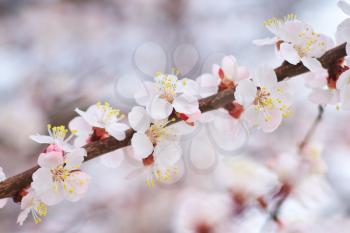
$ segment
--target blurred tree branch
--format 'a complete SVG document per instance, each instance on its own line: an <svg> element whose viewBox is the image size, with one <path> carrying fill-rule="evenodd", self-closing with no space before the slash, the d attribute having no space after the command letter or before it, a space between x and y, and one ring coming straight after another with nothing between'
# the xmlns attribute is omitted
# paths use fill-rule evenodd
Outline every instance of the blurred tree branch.
<svg viewBox="0 0 350 233"><path fill-rule="evenodd" d="M87 152L87 156L84 161L87 161L104 154L130 145L130 141L134 132L131 128L126 131L126 139L119 141L112 137L107 138L84 146ZM32 178L32 174L40 167L37 166L11 177L0 183L0 198L13 197L22 189L30 185ZM203 112L214 110L225 106L225 105L234 101L234 94L235 88L227 89L216 94L200 100L200 110ZM274 70L279 81L308 72L308 69L300 63L296 65L293 65L285 62ZM346 56L345 43L344 43L328 51L321 57L319 59L324 68L328 68L335 61ZM180 122L180 119L176 120Z"/></svg>

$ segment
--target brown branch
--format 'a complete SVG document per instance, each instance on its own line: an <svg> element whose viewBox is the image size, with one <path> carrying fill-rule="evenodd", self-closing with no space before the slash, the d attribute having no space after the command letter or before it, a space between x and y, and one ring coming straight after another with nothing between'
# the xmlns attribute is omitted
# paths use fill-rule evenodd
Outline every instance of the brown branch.
<svg viewBox="0 0 350 233"><path fill-rule="evenodd" d="M298 153L302 153L305 147L310 141L313 136L314 135L317 128L322 119L324 111L324 108L320 105L319 104L318 110L318 114L315 119L313 123L307 132L304 138L299 145L298 151L300 152Z"/></svg>
<svg viewBox="0 0 350 233"><path fill-rule="evenodd" d="M126 138L122 141L118 141L112 137L107 138L84 146L87 152L87 156L85 162L106 153L128 146L130 144L130 140L134 132L132 129L126 130ZM36 166L26 171L11 177L0 183L0 198L13 197L23 188L27 187L32 182L31 175L39 168ZM227 89L216 94L200 100L200 108L202 112L206 112L220 108L233 101L234 99L234 89ZM284 62L283 64L275 69L278 80L281 81L289 77L296 76L308 72L308 69L301 64L294 65ZM323 66L327 68L335 61L346 56L345 43L332 49L327 52L319 59Z"/></svg>

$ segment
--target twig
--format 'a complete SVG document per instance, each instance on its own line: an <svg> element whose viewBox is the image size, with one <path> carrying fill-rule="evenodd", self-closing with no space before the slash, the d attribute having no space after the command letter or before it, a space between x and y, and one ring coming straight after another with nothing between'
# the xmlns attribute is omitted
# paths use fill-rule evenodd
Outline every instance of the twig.
<svg viewBox="0 0 350 233"><path fill-rule="evenodd" d="M322 119L324 111L324 108L320 105L319 104L318 110L318 114L310 128L307 132L304 138L299 145L299 154L302 153L305 147L309 143L315 132L318 126Z"/></svg>
<svg viewBox="0 0 350 233"><path fill-rule="evenodd" d="M85 162L106 153L128 146L130 143L131 138L134 132L131 128L126 131L126 137L123 141L119 141L111 137L89 144L83 147L87 150L87 156ZM32 180L32 174L39 168L36 166L26 171L11 177L0 183L0 198L13 197L22 189L28 186ZM202 112L206 112L220 108L233 101L234 99L234 89L227 89L209 97L200 100L200 108ZM293 65L285 62L274 70L279 81L281 81L287 78L303 74L309 70L301 64ZM346 56L345 43L326 52L319 60L325 68L329 67L331 63Z"/></svg>
<svg viewBox="0 0 350 233"><path fill-rule="evenodd" d="M281 223L279 218L279 214L283 205L290 195L292 188L291 186L284 184L286 185L283 185L280 191L278 196L280 196L274 207L270 212L261 231L262 233L267 228L269 224L272 220L276 222L279 225L283 223ZM306 146L308 145L322 119L324 113L324 109L320 104L318 107L318 113L311 126L307 132L305 136L301 142L298 147L298 154L301 154Z"/></svg>

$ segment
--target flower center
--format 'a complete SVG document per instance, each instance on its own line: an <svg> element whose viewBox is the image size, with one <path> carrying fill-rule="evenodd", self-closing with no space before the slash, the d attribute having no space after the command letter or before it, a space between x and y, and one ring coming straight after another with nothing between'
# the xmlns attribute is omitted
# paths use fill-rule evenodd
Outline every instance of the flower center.
<svg viewBox="0 0 350 233"><path fill-rule="evenodd" d="M103 113L100 120L103 124L107 124L109 122L114 119L120 120L124 118L125 117L124 113L123 115L119 109L112 108L108 102L106 102L102 105L99 101L96 105Z"/></svg>
<svg viewBox="0 0 350 233"><path fill-rule="evenodd" d="M258 89L256 99L254 100L254 104L258 106L259 108L263 108L267 107L272 108L273 106L273 100L270 93L267 89L263 87L263 88Z"/></svg>
<svg viewBox="0 0 350 233"><path fill-rule="evenodd" d="M169 75L161 74L157 76L156 77L156 88L161 92L160 97L167 100L168 102L172 102L174 99L176 95L177 80L176 76L172 75Z"/></svg>
<svg viewBox="0 0 350 233"><path fill-rule="evenodd" d="M173 118L171 120L162 122L153 123L150 127L146 132L146 133L153 145L157 144L163 137L170 138L172 135L171 130L166 127L169 123L173 122L177 119Z"/></svg>
<svg viewBox="0 0 350 233"><path fill-rule="evenodd" d="M263 112L265 116L265 121L269 121L273 118L272 117L268 112L267 110L271 110L275 108L278 108L282 113L282 117L287 118L291 113L291 109L279 98L275 98L270 94L272 93L266 89L268 88L262 87L262 88L258 88L256 99L254 101L254 105L256 105L256 109ZM277 88L277 92L282 93L285 91L281 88Z"/></svg>
<svg viewBox="0 0 350 233"><path fill-rule="evenodd" d="M66 178L68 178L70 174L70 171L68 169L64 168L65 167L61 165L59 166L51 169L51 172L53 176L53 180L56 182L64 182Z"/></svg>
<svg viewBox="0 0 350 233"><path fill-rule="evenodd" d="M39 217L45 217L47 213L47 206L42 202L40 202L36 207L31 209L31 213L35 222L35 224L37 224L41 222L43 220Z"/></svg>
<svg viewBox="0 0 350 233"><path fill-rule="evenodd" d="M320 39L320 35L319 33L315 33L311 28L307 27L306 29L298 34L298 38L302 40L302 43L298 44L299 45L294 45L295 50L297 51L300 57L303 57L308 53L314 48L316 47L317 48L323 47L327 44L322 40Z"/></svg>

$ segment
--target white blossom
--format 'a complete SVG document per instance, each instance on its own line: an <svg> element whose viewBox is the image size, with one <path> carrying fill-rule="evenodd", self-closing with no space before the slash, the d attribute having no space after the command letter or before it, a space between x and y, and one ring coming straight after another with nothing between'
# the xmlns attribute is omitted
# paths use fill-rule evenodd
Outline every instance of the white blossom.
<svg viewBox="0 0 350 233"><path fill-rule="evenodd" d="M56 205L64 199L71 201L77 201L82 198L87 190L90 177L79 169L86 155L86 151L82 147L64 155L56 151L39 154L38 163L40 167L32 176L33 180L31 185L38 196L46 205Z"/></svg>
<svg viewBox="0 0 350 233"><path fill-rule="evenodd" d="M333 46L333 41L328 37L322 34L316 33L314 31L309 25L297 19L295 14L290 14L283 19L273 18L268 20L264 22L264 24L270 32L276 36L272 38L260 39L253 42L258 45L276 44L276 54L283 59L294 65L300 62L304 62L305 59L313 59L317 58L321 56L329 49Z"/></svg>
<svg viewBox="0 0 350 233"><path fill-rule="evenodd" d="M290 115L291 96L288 85L286 81L278 82L276 75L273 69L267 66L260 66L253 75L253 81L247 80L241 81L238 85L236 89L235 95L237 102L244 106L245 110L242 116L243 120L247 122L250 127L258 126L265 132L272 132L281 124L283 116L284 118Z"/></svg>
<svg viewBox="0 0 350 233"><path fill-rule="evenodd" d="M21 203L21 210L22 210L17 219L17 223L20 225L23 225L23 223L27 218L29 214L31 214L36 224L41 222L42 221L41 217L45 217L47 213L47 206L40 200L36 194L33 189L30 188L27 194L22 198Z"/></svg>
<svg viewBox="0 0 350 233"><path fill-rule="evenodd" d="M66 127L62 125L60 126L56 126L52 127L50 124L47 126L49 135L50 136L37 134L36 135L32 135L31 134L30 139L41 144L45 144L56 145L58 150L64 151L68 152L73 150L74 148L69 142L74 136L74 130L68 137L67 135L69 131L69 130L65 128Z"/></svg>
<svg viewBox="0 0 350 233"><path fill-rule="evenodd" d="M108 102L103 105L98 102L98 103L89 107L86 112L83 111L77 108L74 110L91 126L91 130L84 122L83 123L81 118L77 118L73 119L70 123L70 128L74 129L77 135L81 138L91 134L93 128L103 129L111 136L119 140L125 140L125 132L129 127L125 124L120 122L125 116L119 111L121 110L112 108Z"/></svg>
<svg viewBox="0 0 350 233"><path fill-rule="evenodd" d="M153 120L164 120L168 118L173 111L173 109L178 113L186 115L186 118L191 118L195 121L200 114L198 98L198 86L196 82L186 78L179 80L177 76L173 75L159 74L154 79L155 82L144 82L144 88L135 93L136 102L141 105L146 107L146 110Z"/></svg>

